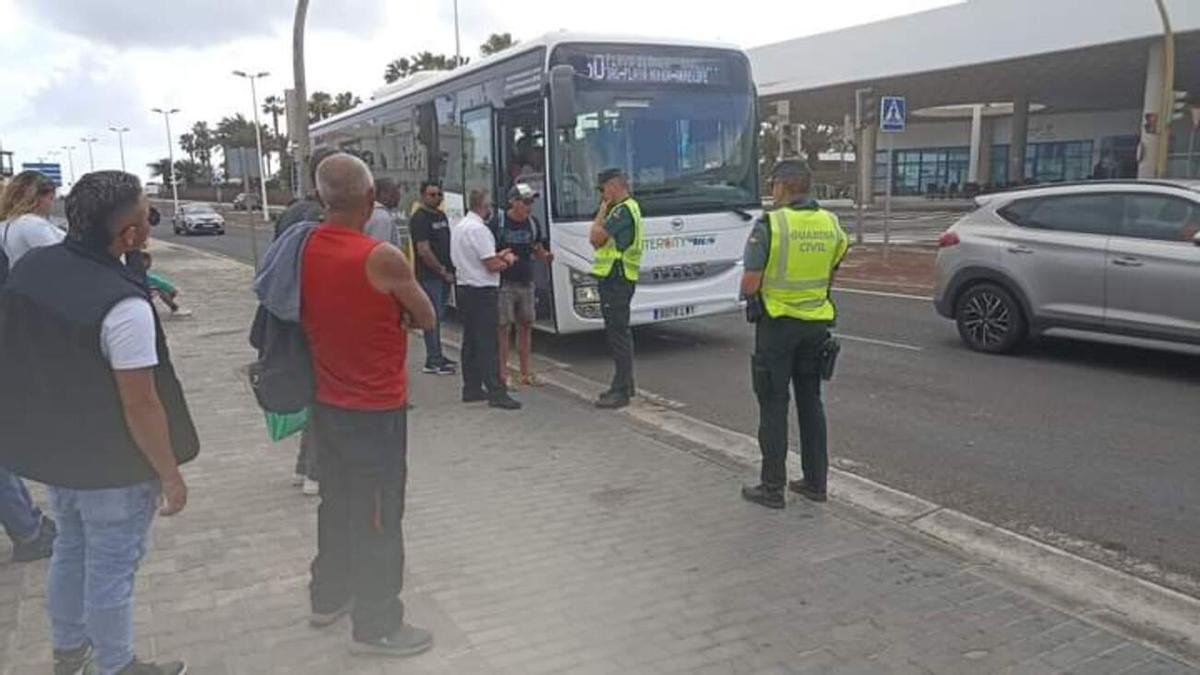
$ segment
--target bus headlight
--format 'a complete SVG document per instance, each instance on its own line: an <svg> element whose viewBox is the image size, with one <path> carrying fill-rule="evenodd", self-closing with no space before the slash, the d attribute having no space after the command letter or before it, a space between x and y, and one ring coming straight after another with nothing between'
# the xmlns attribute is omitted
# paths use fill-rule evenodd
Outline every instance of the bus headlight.
<svg viewBox="0 0 1200 675"><path fill-rule="evenodd" d="M592 319L601 317L600 306L600 297L597 279L593 276L571 269L570 278L573 290L573 302L576 313L583 318Z"/></svg>

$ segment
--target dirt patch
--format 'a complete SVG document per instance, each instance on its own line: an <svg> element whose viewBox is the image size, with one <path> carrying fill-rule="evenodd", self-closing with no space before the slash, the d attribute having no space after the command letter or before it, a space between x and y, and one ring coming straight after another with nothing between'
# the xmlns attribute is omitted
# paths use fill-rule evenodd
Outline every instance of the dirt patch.
<svg viewBox="0 0 1200 675"><path fill-rule="evenodd" d="M933 291L936 251L923 248L893 246L886 256L882 246L874 245L854 246L838 272L837 285L843 287L924 295L931 295Z"/></svg>

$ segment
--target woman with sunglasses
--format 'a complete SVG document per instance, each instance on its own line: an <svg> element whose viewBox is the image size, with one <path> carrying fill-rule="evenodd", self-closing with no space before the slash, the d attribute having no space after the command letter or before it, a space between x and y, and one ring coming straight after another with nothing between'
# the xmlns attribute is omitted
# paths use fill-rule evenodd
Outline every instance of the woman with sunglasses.
<svg viewBox="0 0 1200 675"><path fill-rule="evenodd" d="M24 171L14 177L0 196L0 244L8 258L10 267L16 264L17 260L31 249L60 243L65 237L65 232L57 227L48 219L55 200L56 186L47 176L35 171Z"/></svg>

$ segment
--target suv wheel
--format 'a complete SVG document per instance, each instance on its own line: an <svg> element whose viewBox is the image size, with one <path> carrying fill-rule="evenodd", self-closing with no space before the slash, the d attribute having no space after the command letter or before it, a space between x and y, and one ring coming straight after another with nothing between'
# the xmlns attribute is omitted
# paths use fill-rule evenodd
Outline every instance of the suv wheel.
<svg viewBox="0 0 1200 675"><path fill-rule="evenodd" d="M1026 337L1027 327L1019 304L1010 292L995 284L985 283L971 287L959 297L955 310L955 319L961 339L972 350L989 353L1005 353L1011 351Z"/></svg>

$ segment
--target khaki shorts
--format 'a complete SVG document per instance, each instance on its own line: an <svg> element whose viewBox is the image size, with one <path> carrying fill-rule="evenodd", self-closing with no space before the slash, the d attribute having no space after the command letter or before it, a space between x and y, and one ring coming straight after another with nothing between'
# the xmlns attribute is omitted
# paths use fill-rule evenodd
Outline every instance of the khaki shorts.
<svg viewBox="0 0 1200 675"><path fill-rule="evenodd" d="M507 283L502 283L499 292L499 321L501 326L509 326L515 323L526 324L532 324L535 319L535 294L533 284Z"/></svg>

